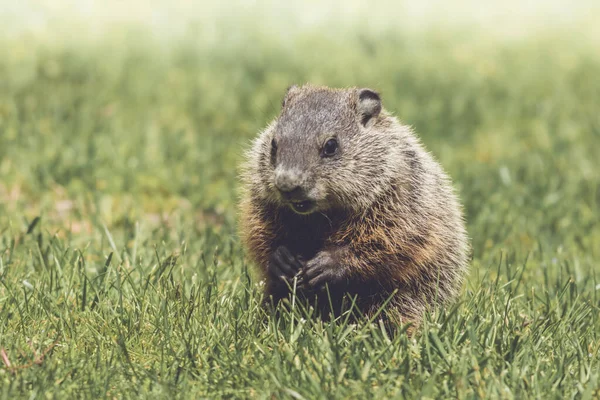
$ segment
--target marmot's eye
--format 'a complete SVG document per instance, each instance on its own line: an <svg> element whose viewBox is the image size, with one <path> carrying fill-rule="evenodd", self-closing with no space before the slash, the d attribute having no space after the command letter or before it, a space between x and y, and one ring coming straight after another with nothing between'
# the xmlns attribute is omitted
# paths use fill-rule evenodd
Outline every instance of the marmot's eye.
<svg viewBox="0 0 600 400"><path fill-rule="evenodd" d="M322 155L325 157L330 157L336 154L338 148L338 144L337 140L332 138L327 141L323 147L322 151Z"/></svg>
<svg viewBox="0 0 600 400"><path fill-rule="evenodd" d="M276 151L277 149L277 145L275 139L272 139L271 144L272 151Z"/></svg>

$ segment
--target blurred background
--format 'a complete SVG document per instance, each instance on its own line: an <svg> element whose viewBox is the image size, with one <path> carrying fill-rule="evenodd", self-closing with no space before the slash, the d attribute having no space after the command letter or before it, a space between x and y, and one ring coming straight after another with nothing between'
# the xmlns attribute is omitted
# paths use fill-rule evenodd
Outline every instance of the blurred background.
<svg viewBox="0 0 600 400"><path fill-rule="evenodd" d="M0 0L0 392L7 398L149 397L320 398L591 398L598 397L600 212L600 1L590 1L228 1L36 1ZM305 82L334 86L370 87L382 93L384 107L413 128L453 180L462 201L473 248L470 276L457 306L426 319L423 335L391 341L375 326L355 329L345 324L318 324L283 313L285 325L262 317L260 281L248 263L236 232L239 164L252 139L277 115L286 87Z"/></svg>
<svg viewBox="0 0 600 400"><path fill-rule="evenodd" d="M235 238L235 211L238 165L249 142L276 114L286 86L306 82L336 86L367 86L382 92L385 107L414 128L452 176L463 200L476 255L507 246L524 254L544 243L555 248L568 242L590 250L590 232L597 236L599 112L600 3L593 1L453 1L362 2L358 1L223 1L75 1L3 1L0 8L0 203L8 210L0 215L2 223L19 224L43 213L47 226L62 234L78 233L72 240L85 244L100 219L117 230L139 220L159 224L178 215L181 221L193 221L195 229L217 229Z"/></svg>
<svg viewBox="0 0 600 400"><path fill-rule="evenodd" d="M339 1L296 1L284 2L261 0L234 0L221 3L183 0L168 1L116 0L99 1L91 0L35 0L20 2L4 2L2 12L4 31L16 33L28 32L47 35L51 33L57 40L60 33L73 34L96 35L103 35L116 26L135 26L165 39L175 39L185 37L193 26L202 25L203 41L212 33L212 39L225 21L237 24L239 29L257 27L280 36L298 35L299 30L329 26L336 27L359 24L370 33L394 29L407 30L440 29L474 27L486 32L514 38L526 36L548 29L577 29L583 34L598 34L596 19L599 7L597 2L583 0L571 2L554 0L506 1L491 1L484 4L474 0L457 0L450 3L441 0L419 1L379 1L371 3L357 0Z"/></svg>

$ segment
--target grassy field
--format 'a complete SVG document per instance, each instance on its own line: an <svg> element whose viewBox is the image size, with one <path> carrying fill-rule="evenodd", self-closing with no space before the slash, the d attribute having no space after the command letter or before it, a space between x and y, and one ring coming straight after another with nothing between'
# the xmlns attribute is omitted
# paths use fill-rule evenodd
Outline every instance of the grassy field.
<svg viewBox="0 0 600 400"><path fill-rule="evenodd" d="M333 398L600 398L600 55L598 43L566 31L546 31L516 40L505 40L468 29L405 31L388 27L372 33L343 25L337 30L303 29L292 35L276 35L260 25L240 32L224 23L214 35L228 40L201 40L201 29L168 44L140 31L122 29L98 38L59 40L27 35L0 36L0 398L134 397ZM237 168L250 139L276 114L286 86L306 81L333 86L367 86L381 91L385 107L413 127L452 177L464 203L473 252L470 277L457 306L428 316L419 335L388 337L377 324L321 323L294 311L275 320L259 308L261 287L236 234Z"/></svg>

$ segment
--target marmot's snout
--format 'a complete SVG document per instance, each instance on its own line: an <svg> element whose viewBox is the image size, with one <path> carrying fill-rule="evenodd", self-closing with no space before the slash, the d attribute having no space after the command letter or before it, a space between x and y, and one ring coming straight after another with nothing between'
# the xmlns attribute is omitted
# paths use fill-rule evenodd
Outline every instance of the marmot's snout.
<svg viewBox="0 0 600 400"><path fill-rule="evenodd" d="M290 206L292 210L300 214L306 214L314 211L317 202L309 196L308 192L302 172L292 169L277 168L275 172L275 177L274 182L282 200Z"/></svg>
<svg viewBox="0 0 600 400"><path fill-rule="evenodd" d="M284 197L289 198L293 198L302 195L301 191L303 191L301 187L302 179L301 173L295 170L279 168L275 172L275 186Z"/></svg>

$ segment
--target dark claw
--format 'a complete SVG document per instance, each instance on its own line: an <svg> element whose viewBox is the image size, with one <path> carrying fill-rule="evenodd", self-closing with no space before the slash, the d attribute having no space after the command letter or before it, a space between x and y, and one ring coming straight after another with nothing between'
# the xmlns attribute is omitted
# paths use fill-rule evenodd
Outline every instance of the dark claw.
<svg viewBox="0 0 600 400"><path fill-rule="evenodd" d="M334 278L335 278L331 272L332 271L324 271L309 281L309 286L320 290L323 289L328 282L333 283L334 283Z"/></svg>
<svg viewBox="0 0 600 400"><path fill-rule="evenodd" d="M273 254L270 262L269 267L274 275L278 276L282 275L284 277L294 277L295 273L293 266L289 263L287 259L278 248Z"/></svg>
<svg viewBox="0 0 600 400"><path fill-rule="evenodd" d="M280 246L274 251L269 260L268 271L272 278L273 283L276 283L276 286L282 289L287 288L288 285L291 286L294 278L302 268L302 263L297 258L292 255L286 247Z"/></svg>
<svg viewBox="0 0 600 400"><path fill-rule="evenodd" d="M325 272L324 270L325 266L323 264L313 263L312 265L309 263L304 271L304 276L307 280L312 281L312 280Z"/></svg>
<svg viewBox="0 0 600 400"><path fill-rule="evenodd" d="M289 250L285 247L284 246L280 246L276 251L277 254L278 252L286 264L292 268L293 270L294 275L296 274L302 269L303 265L298 259L298 258L293 256Z"/></svg>
<svg viewBox="0 0 600 400"><path fill-rule="evenodd" d="M331 286L340 282L344 278L341 265L328 253L323 252L319 254L307 263L301 274L301 281L304 287L316 290L323 290L328 283Z"/></svg>

